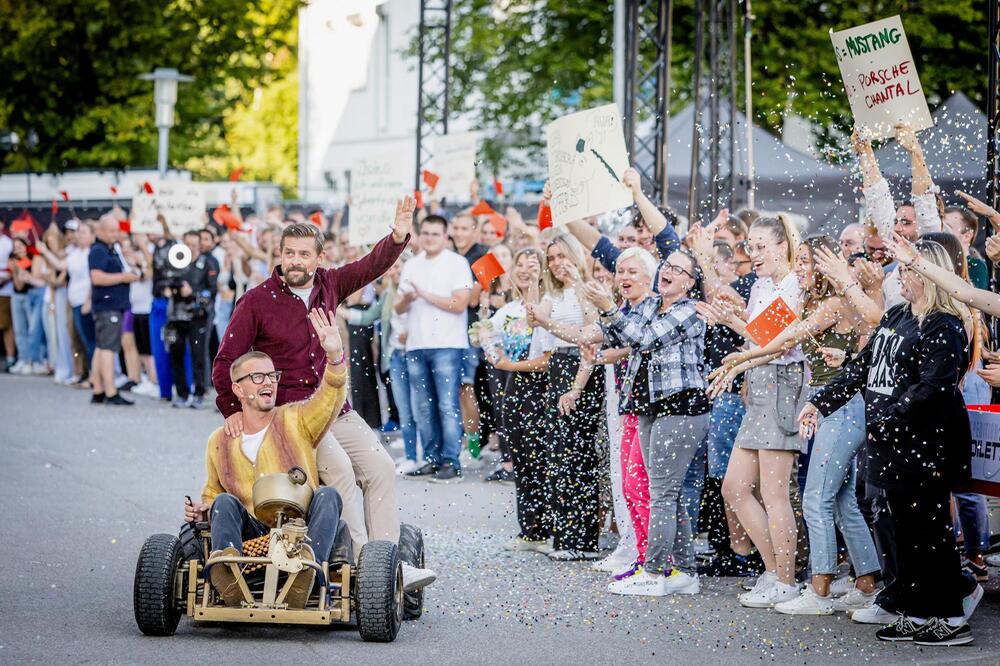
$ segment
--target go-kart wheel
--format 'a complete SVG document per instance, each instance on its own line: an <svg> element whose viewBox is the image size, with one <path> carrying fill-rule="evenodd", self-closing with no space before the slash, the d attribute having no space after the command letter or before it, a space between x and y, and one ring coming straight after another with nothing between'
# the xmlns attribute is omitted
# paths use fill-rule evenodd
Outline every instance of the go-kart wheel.
<svg viewBox="0 0 1000 666"><path fill-rule="evenodd" d="M193 523L185 522L182 526L178 536L182 557L182 561L197 560L204 560L204 554L203 543Z"/></svg>
<svg viewBox="0 0 1000 666"><path fill-rule="evenodd" d="M178 538L168 534L156 534L146 540L139 555L134 582L134 613L137 624L143 634L155 636L168 636L174 634L182 613L174 597L175 591L174 583L181 560L181 546Z"/></svg>
<svg viewBox="0 0 1000 666"><path fill-rule="evenodd" d="M362 547L359 559L355 593L357 622L360 635L365 641L380 642L391 642L395 639L402 621L402 604L403 590L402 575L397 545L386 541L370 541Z"/></svg>
<svg viewBox="0 0 1000 666"><path fill-rule="evenodd" d="M402 561L417 568L425 568L425 557L424 544L421 530L415 526L404 523L400 525L399 556ZM403 620L415 620L422 616L424 594L422 589L404 593L403 604Z"/></svg>

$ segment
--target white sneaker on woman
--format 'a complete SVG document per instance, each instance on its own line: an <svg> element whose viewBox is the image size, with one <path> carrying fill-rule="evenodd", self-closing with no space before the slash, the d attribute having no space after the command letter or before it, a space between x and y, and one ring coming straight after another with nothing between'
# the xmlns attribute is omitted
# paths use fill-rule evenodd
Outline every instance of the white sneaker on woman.
<svg viewBox="0 0 1000 666"><path fill-rule="evenodd" d="M777 612L790 615L831 615L834 611L831 597L821 597L816 593L811 584L804 587L800 595L792 599L775 604L774 608Z"/></svg>
<svg viewBox="0 0 1000 666"><path fill-rule="evenodd" d="M739 600L742 606L753 608L773 608L775 604L794 599L798 596L798 587L794 585L787 585L780 582L776 577L761 581L753 591L740 595Z"/></svg>
<svg viewBox="0 0 1000 666"><path fill-rule="evenodd" d="M700 593L700 582L698 576L686 573L675 569L670 576L665 577L664 588L667 594L680 594L692 595Z"/></svg>
<svg viewBox="0 0 1000 666"><path fill-rule="evenodd" d="M611 573L616 574L628 568L635 560L637 554L633 548L633 553L628 553L626 549L617 549L608 556L594 563L590 568L591 570L604 573Z"/></svg>
<svg viewBox="0 0 1000 666"><path fill-rule="evenodd" d="M610 593L622 595L655 596L664 596L668 593L665 587L667 578L661 574L653 574L643 571L630 577L610 583L607 588Z"/></svg>
<svg viewBox="0 0 1000 666"><path fill-rule="evenodd" d="M894 623L899 618L898 614L884 610L873 601L869 606L856 610L851 613L851 619L857 623L868 624L889 625Z"/></svg>
<svg viewBox="0 0 1000 666"><path fill-rule="evenodd" d="M833 597L839 597L849 593L852 589L856 589L854 581L849 575L846 575L835 578L831 583L829 593Z"/></svg>
<svg viewBox="0 0 1000 666"><path fill-rule="evenodd" d="M873 603L878 593L877 591L867 594L855 587L845 594L837 597L831 601L834 612L845 612L849 613L867 607Z"/></svg>
<svg viewBox="0 0 1000 666"><path fill-rule="evenodd" d="M414 471L422 466L417 460L403 459L396 465L396 475L404 475Z"/></svg>

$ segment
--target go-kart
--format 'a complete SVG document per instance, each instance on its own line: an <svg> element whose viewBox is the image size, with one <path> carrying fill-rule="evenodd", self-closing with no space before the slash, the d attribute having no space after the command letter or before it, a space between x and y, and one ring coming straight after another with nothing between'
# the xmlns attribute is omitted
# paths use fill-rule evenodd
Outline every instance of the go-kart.
<svg viewBox="0 0 1000 666"><path fill-rule="evenodd" d="M268 535L244 543L243 556L211 555L211 529L208 522L186 523L178 536L157 533L146 540L139 555L134 582L134 615L139 628L146 635L165 636L173 635L183 614L195 622L219 622L324 625L355 622L361 637L366 641L391 642L396 638L402 619L417 619L422 613L423 591L403 592L401 561L424 568L423 534L415 526L402 524L399 545L386 541L371 541L363 546L355 566L350 535L345 523L341 521L331 552L323 558L316 552L316 561L301 557L306 539L305 517L313 493L301 468L294 468L287 473L261 476L253 486L254 516L271 529ZM244 598L239 607L225 605L210 582L210 569L219 565L231 568ZM291 608L284 602L294 580L307 566L316 571L316 580L304 608Z"/></svg>

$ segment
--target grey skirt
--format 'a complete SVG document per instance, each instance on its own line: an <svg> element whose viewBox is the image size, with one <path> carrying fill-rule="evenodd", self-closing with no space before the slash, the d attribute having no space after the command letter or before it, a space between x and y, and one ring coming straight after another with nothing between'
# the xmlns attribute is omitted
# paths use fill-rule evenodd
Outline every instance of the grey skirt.
<svg viewBox="0 0 1000 666"><path fill-rule="evenodd" d="M786 450L804 452L808 443L801 439L798 433L797 417L806 401L806 385L804 364L799 362L786 365L767 364L752 369L746 373L747 393L747 409L734 444L738 448L757 450Z"/></svg>

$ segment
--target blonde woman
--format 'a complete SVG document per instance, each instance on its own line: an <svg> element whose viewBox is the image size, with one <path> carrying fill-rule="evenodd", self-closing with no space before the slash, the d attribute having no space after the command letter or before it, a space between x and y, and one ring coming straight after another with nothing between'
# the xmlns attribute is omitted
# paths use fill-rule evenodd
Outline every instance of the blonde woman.
<svg viewBox="0 0 1000 666"><path fill-rule="evenodd" d="M50 363L53 367L56 383L69 385L80 379L73 376L73 359L71 345L67 298L68 274L64 259L66 255L66 239L56 224L51 224L43 235L42 242L37 245L40 252L47 265L45 273L47 288L45 295L45 316L44 320ZM48 261L51 256L55 261Z"/></svg>
<svg viewBox="0 0 1000 666"><path fill-rule="evenodd" d="M901 291L905 302L888 310L864 349L826 386L814 395L798 417L803 428L814 428L821 413L824 417L840 409L860 390L864 397L868 443L866 447L866 484L876 490L876 533L891 539L896 548L885 550L884 576L887 584L875 601L886 622L895 622L876 632L879 640L910 641L923 645L960 645L973 641L962 601L977 585L962 575L961 562L954 536L949 494L969 478L970 453L966 444L971 438L969 422L959 384L969 364L969 340L963 324L968 310L943 289L911 267L916 260L912 256L901 258ZM922 261L952 272L953 266L945 248L934 241L919 240L914 246Z"/></svg>
<svg viewBox="0 0 1000 666"><path fill-rule="evenodd" d="M736 439L722 489L724 499L730 505L760 554L766 568L752 591L740 596L740 603L747 607L768 608L798 596L795 574L797 528L789 493L793 467L805 444L800 438L795 418L805 398L805 357L799 347L770 356L767 363L753 368L746 373L747 410ZM752 267L759 278L752 287L744 320L729 310L718 320L748 339L751 349L757 346L745 326L780 297L795 313L801 310L803 291L792 268L799 243L797 230L787 217L760 217L750 227L748 242ZM712 378L725 374L731 368L724 365L711 374ZM754 494L756 488L764 504Z"/></svg>
<svg viewBox="0 0 1000 666"><path fill-rule="evenodd" d="M529 324L543 327L552 333L548 345L552 352L548 366L548 403L551 432L550 477L553 550L548 556L557 562L598 559L599 519L599 482L597 440L602 414L604 370L581 363L579 344L584 341L580 330L589 328L597 319L596 310L578 290L584 285L584 257L579 243L567 235L556 235L546 245L542 276L545 292L540 304L527 307Z"/></svg>

